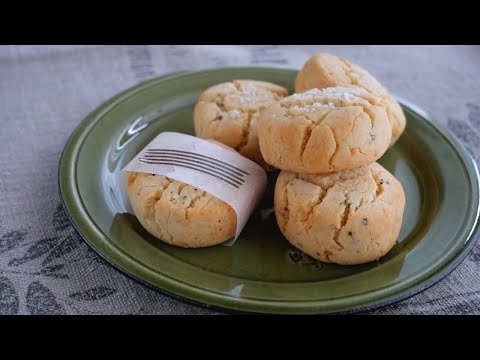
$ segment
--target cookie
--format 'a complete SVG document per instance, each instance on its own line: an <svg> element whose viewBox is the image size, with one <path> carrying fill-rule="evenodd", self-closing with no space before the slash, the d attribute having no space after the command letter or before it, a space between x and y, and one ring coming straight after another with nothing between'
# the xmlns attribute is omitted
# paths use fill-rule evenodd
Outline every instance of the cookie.
<svg viewBox="0 0 480 360"><path fill-rule="evenodd" d="M302 173L324 173L341 170L350 170L370 164L382 156L389 146L391 135L391 124L384 109L381 105L382 99L362 88L350 87L336 87L319 90L314 89L287 97L271 105L261 112L257 126L261 152L265 161L278 169Z"/></svg>
<svg viewBox="0 0 480 360"><path fill-rule="evenodd" d="M406 119L402 109L398 103L388 92L370 73L358 66L340 57L325 53L320 53L313 56L305 63L303 67L297 75L295 82L295 92L303 92L315 88L323 88L339 86L356 86L361 87L383 98L387 113L392 124L392 133L391 144L395 143L404 130L406 125Z"/></svg>
<svg viewBox="0 0 480 360"><path fill-rule="evenodd" d="M398 237L401 226L405 204L405 195L401 184L385 169L377 163L373 163L360 169L323 175L300 174L282 171L277 180L274 199L276 219L281 232L291 244L314 258L324 262L348 265L365 263L378 259L386 254L394 245Z"/></svg>
<svg viewBox="0 0 480 360"><path fill-rule="evenodd" d="M211 87L202 93L194 110L194 123L196 136L206 139L213 139L233 148L242 155L255 162L266 169L271 170L263 159L259 147L257 131L257 122L260 111L272 103L288 95L288 91L284 88L267 82L247 80L235 80L237 81L223 83Z"/></svg>
<svg viewBox="0 0 480 360"><path fill-rule="evenodd" d="M135 214L142 225L148 232L157 238L169 244L187 248L207 247L222 243L234 237L236 229L236 214L232 207L223 201L193 186L163 176L143 173L129 172L127 176L128 196Z"/></svg>

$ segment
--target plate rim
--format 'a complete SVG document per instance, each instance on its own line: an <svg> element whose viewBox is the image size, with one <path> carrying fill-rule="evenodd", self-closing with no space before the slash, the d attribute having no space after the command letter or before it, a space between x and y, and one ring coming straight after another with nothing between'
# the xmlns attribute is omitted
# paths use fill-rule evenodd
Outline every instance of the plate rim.
<svg viewBox="0 0 480 360"><path fill-rule="evenodd" d="M98 122L93 120L103 112L107 112L126 96L130 96L159 82L174 78L191 74L209 72L256 70L261 71L281 71L287 72L298 71L297 69L278 67L250 66L240 67L222 67L208 68L191 71L183 71L171 73L138 83L124 90L109 98L99 105L85 117L81 121L71 133L63 148L59 163L58 174L58 183L61 202L70 221L82 240L98 255L107 263L122 274L151 289L175 299L211 310L217 310L234 313L322 313L321 309L315 309L315 300L306 312L304 309L296 311L290 307L271 309L260 300L254 300L252 305L242 305L241 299L234 299L241 302L227 305L223 302L214 304L205 302L175 293L150 283L121 266L100 251L90 239L89 240L75 220L74 210L71 214L65 195L68 190L75 191L75 180L65 175L69 173L68 159L73 167L76 159L85 139ZM480 209L480 203L476 210L476 220L473 225L470 233L462 247L458 249L454 256L431 276L403 291L398 296L394 293L387 296L378 301L372 301L364 305L357 306L353 309L328 312L332 313L354 313L374 310L407 299L429 288L447 276L460 265L470 252L478 240L480 233L480 223L479 219ZM474 191L480 189L480 177L477 164L472 155L451 131L434 122L430 114L419 106L403 98L395 96L402 105L420 116L445 138L458 153L463 162L469 176L473 180ZM74 202L72 207L76 208L77 214L86 212L82 202ZM86 214L80 214L81 218ZM82 200L78 193L77 197ZM251 308L256 306L257 310ZM98 228L92 218L93 223Z"/></svg>

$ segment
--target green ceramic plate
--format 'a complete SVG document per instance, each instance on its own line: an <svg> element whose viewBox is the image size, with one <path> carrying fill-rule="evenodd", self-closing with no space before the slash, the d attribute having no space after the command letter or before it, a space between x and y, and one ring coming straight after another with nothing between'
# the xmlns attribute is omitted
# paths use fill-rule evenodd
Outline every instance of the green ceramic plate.
<svg viewBox="0 0 480 360"><path fill-rule="evenodd" d="M268 190L262 204L253 215L234 247L219 246L198 250L176 248L156 240L144 230L134 216L121 213L118 200L117 176L120 169L162 130L193 134L192 109L200 93L211 85L240 78L270 81L292 89L296 71L270 68L224 68L191 73L174 74L143 83L116 96L88 116L73 133L66 146L60 164L59 175L61 195L66 209L74 225L89 245L116 268L145 284L160 290L198 303L236 310L273 313L331 313L371 308L408 297L428 287L449 273L465 257L479 235L479 181L475 163L463 147L451 134L432 123L424 113L413 106L403 102L408 121L406 131L397 143L379 161L400 180L406 192L406 208L398 243L381 261L359 266L341 266L317 262L293 248L282 236L276 224L272 207L275 175L270 176Z"/></svg>

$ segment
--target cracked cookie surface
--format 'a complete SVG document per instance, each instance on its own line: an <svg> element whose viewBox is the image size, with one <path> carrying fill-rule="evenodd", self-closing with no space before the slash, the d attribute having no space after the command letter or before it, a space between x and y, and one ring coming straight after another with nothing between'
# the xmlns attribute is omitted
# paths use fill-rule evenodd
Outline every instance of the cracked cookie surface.
<svg viewBox="0 0 480 360"><path fill-rule="evenodd" d="M271 105L260 113L257 126L260 148L265 161L278 169L302 173L325 173L341 170L350 170L370 164L382 156L387 149L391 139L391 124L384 109L380 104L382 99L360 87L335 87L320 90L313 89L303 93L294 94Z"/></svg>
<svg viewBox="0 0 480 360"><path fill-rule="evenodd" d="M236 213L227 203L202 190L181 182L159 175L133 172L129 172L127 176L128 195L135 214L142 225L148 232L157 238L169 244L182 247L190 248L207 247L222 243L230 239L235 235L236 227Z"/></svg>
<svg viewBox="0 0 480 360"><path fill-rule="evenodd" d="M385 255L394 245L400 232L405 204L405 194L399 181L378 163L373 163L363 168L323 175L301 174L282 171L278 177L275 189L275 211L277 222L282 233L291 244L311 256L321 261L347 265L360 264L376 260Z"/></svg>
<svg viewBox="0 0 480 360"><path fill-rule="evenodd" d="M339 86L356 86L361 87L369 91L382 98L389 118L392 124L392 131L391 146L396 142L404 130L406 125L406 119L402 109L398 103L378 81L367 71L343 58L326 53L314 54L305 64L297 75L295 82L295 91L300 93L315 88L323 88Z"/></svg>
<svg viewBox="0 0 480 360"><path fill-rule="evenodd" d="M272 170L264 161L259 147L257 131L257 123L259 112L272 103L288 95L288 91L284 88L274 84L266 82L249 80L236 80L232 82L222 83L208 88L200 97L194 109L194 120L195 132L198 137L206 139L213 139L233 148L246 157L268 170Z"/></svg>

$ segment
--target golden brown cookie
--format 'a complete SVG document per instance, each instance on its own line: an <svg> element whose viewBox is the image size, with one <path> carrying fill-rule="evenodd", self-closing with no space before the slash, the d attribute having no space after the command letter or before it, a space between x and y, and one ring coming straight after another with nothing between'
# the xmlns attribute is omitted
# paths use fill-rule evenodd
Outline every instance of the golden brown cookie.
<svg viewBox="0 0 480 360"><path fill-rule="evenodd" d="M236 80L236 81L219 84L209 88L201 95L194 109L194 122L196 136L206 139L214 139L237 150L240 154L255 162L268 170L271 170L264 161L259 148L257 132L257 121L260 110L289 94L285 88L267 82L248 80Z"/></svg>
<svg viewBox="0 0 480 360"><path fill-rule="evenodd" d="M360 264L378 259L386 254L394 245L398 237L402 222L405 203L405 196L401 183L376 162L360 169L323 175L308 175L281 171L277 181L275 191L275 210L277 222L283 234L291 244L320 261L341 264Z"/></svg>
<svg viewBox="0 0 480 360"><path fill-rule="evenodd" d="M391 139L391 124L384 109L381 105L381 99L362 88L348 87L336 87L319 90L314 89L287 97L271 105L261 113L257 124L260 147L264 160L269 164L279 169L302 173L324 173L341 170L350 170L370 164L380 158L387 149Z"/></svg>
<svg viewBox="0 0 480 360"><path fill-rule="evenodd" d="M163 176L143 173L128 172L128 195L135 214L142 225L152 235L169 244L187 248L206 247L222 243L234 237L236 229L236 213L228 204L204 191L187 184Z"/></svg>
<svg viewBox="0 0 480 360"><path fill-rule="evenodd" d="M340 57L325 53L320 53L313 56L305 63L303 67L297 75L295 82L295 92L300 93L315 88L323 88L339 86L356 86L361 87L383 98L388 116L392 124L392 135L391 144L395 143L404 130L406 125L406 119L402 109L398 103L388 92L370 73L358 66Z"/></svg>

